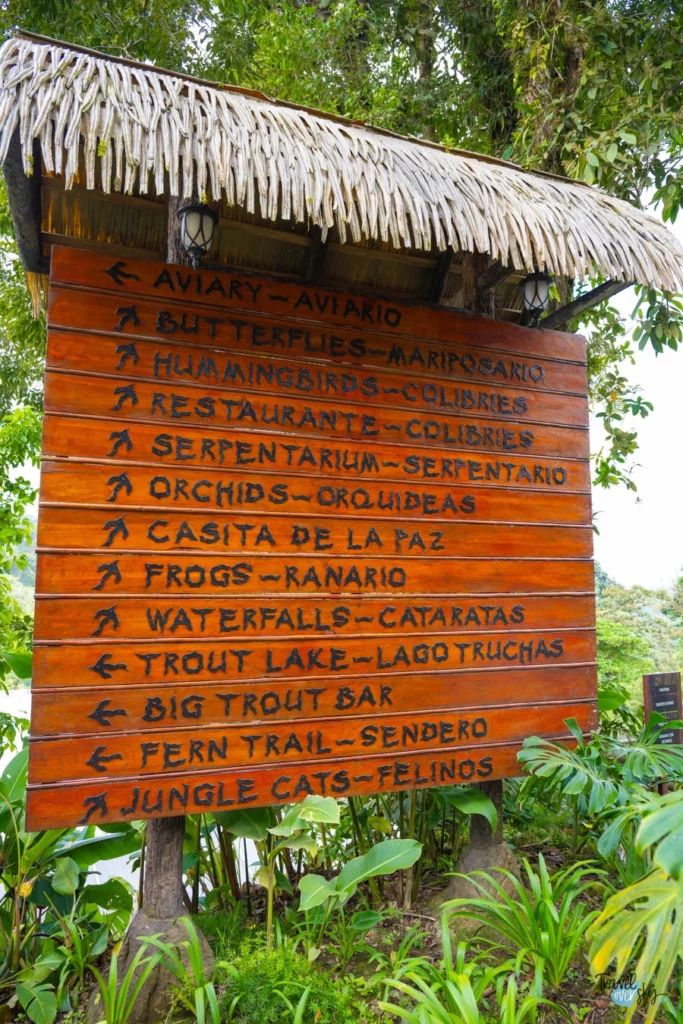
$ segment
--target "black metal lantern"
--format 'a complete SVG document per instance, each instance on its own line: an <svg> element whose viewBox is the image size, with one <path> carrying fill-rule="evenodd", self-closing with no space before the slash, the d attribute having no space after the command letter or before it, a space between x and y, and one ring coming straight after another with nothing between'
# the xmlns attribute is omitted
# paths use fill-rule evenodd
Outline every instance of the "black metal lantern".
<svg viewBox="0 0 683 1024"><path fill-rule="evenodd" d="M191 203L178 209L177 214L180 221L181 235L181 244L191 258L193 268L197 270L201 258L206 255L211 248L215 226L218 222L218 215L206 205L197 203Z"/></svg>
<svg viewBox="0 0 683 1024"><path fill-rule="evenodd" d="M524 293L524 310L530 323L537 324L541 316L548 307L550 286L553 280L552 275L537 271L524 278L521 282Z"/></svg>

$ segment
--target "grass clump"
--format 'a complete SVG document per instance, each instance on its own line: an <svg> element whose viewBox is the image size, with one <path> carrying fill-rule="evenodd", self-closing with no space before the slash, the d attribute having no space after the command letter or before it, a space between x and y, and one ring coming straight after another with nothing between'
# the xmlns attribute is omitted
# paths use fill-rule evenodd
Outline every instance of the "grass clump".
<svg viewBox="0 0 683 1024"><path fill-rule="evenodd" d="M226 1020L239 1024L280 1024L293 1018L291 1007L297 1006L305 990L310 989L301 1020L302 1024L355 1024L367 1018L367 1008L360 1004L350 984L341 979L333 981L330 976L309 963L305 957L286 944L279 944L270 948L258 937L244 937L237 952L232 954L223 966L226 985L221 998L221 1007Z"/></svg>

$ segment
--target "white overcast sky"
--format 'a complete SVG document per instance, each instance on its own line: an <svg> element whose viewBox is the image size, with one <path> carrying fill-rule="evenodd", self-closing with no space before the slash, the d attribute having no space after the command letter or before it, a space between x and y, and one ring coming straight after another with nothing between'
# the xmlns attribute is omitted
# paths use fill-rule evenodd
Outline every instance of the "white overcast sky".
<svg viewBox="0 0 683 1024"><path fill-rule="evenodd" d="M668 349L658 357L649 346L645 351L636 353L636 365L626 370L626 375L642 388L643 396L654 404L654 410L646 420L638 420L639 450L633 459L637 466L633 476L639 490L634 494L621 487L607 489L593 488L593 504L596 524L600 532L595 538L595 556L607 573L625 585L640 584L654 589L669 585L683 567L683 475L681 471L681 449L683 445L683 348L676 352ZM635 300L631 289L612 300L626 316L632 310ZM592 448L597 448L600 440L600 421L591 423ZM683 242L683 216L672 229Z"/></svg>

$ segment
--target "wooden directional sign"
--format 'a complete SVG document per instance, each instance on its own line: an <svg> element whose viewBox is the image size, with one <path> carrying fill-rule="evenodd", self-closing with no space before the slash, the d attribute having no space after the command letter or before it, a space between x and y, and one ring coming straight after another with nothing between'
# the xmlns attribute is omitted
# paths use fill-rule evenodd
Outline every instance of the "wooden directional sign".
<svg viewBox="0 0 683 1024"><path fill-rule="evenodd" d="M28 820L34 829L294 801L312 793L337 796L494 779L517 774L516 754L525 736L568 737L567 717L589 730L596 720L595 640L585 344L578 337L273 280L156 264L56 248L52 260L43 447Z"/></svg>

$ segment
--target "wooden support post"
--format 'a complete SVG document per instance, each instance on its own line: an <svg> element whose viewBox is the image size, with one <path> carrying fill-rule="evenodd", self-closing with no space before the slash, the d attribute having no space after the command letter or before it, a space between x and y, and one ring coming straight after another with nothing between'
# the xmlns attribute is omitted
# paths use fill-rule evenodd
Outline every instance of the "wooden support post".
<svg viewBox="0 0 683 1024"><path fill-rule="evenodd" d="M477 783L477 788L490 798L496 809L498 818L497 827L494 831L486 818L480 815L473 815L470 819L470 846L478 848L483 848L500 845L503 841L503 780Z"/></svg>
<svg viewBox="0 0 683 1024"><path fill-rule="evenodd" d="M143 905L145 915L156 920L175 919L185 912L183 896L182 870L185 827L185 819L182 815L168 818L150 819L147 823L147 833L144 870Z"/></svg>
<svg viewBox="0 0 683 1024"><path fill-rule="evenodd" d="M144 885L144 912L148 918L173 920L184 913L182 869L185 822L184 815L170 818L150 819L147 824L147 837ZM166 259L168 263L181 264L185 262L181 241L177 212L183 202L177 197L169 196L167 210L167 230Z"/></svg>
<svg viewBox="0 0 683 1024"><path fill-rule="evenodd" d="M504 792L502 779L473 784L491 799L497 811L498 821L496 831L492 829L487 819L480 815L471 815L470 820L470 840L461 851L455 866L456 875L450 881L446 888L436 893L430 900L430 907L436 918L440 917L444 903L457 898L475 899L480 894L466 876L471 872L481 870L490 872L498 868L506 869L517 875L519 870L514 855L509 847L503 842L502 821L503 796ZM492 264L489 255L476 253L463 253L461 267L463 283L460 300L461 307L474 314L495 319L494 287L508 275L503 269ZM456 934L457 939L465 937L465 932Z"/></svg>
<svg viewBox="0 0 683 1024"><path fill-rule="evenodd" d="M439 254L430 287L430 294L429 298L430 302L436 305L440 304L444 294L446 282L450 271L454 256L453 250L450 246Z"/></svg>
<svg viewBox="0 0 683 1024"><path fill-rule="evenodd" d="M462 300L464 308L473 313L495 319L495 301L492 287L510 273L491 261L489 255L477 253L464 253L462 261L463 289ZM498 813L498 827L495 834L487 820L480 815L473 815L470 820L470 846L480 849L496 846L502 843L503 780L475 784L492 800Z"/></svg>
<svg viewBox="0 0 683 1024"><path fill-rule="evenodd" d="M631 286L633 282L608 280L590 291L580 296L549 314L541 320L538 326L544 329L556 329L561 327L569 321L623 290Z"/></svg>
<svg viewBox="0 0 683 1024"><path fill-rule="evenodd" d="M461 300L462 308L482 316L495 318L495 306L494 293L488 286L482 288L480 282L486 283L487 279L485 275L490 268L491 260L487 254L473 253L464 253L461 266L463 283Z"/></svg>
<svg viewBox="0 0 683 1024"><path fill-rule="evenodd" d="M139 950L141 938L159 934L169 944L175 946L186 963L189 959L180 944L187 939L187 930L177 919L187 914L188 902L183 883L183 851L185 832L185 816L176 816L147 820L144 862L140 867L144 872L142 906L133 917L122 946L119 958L119 979L124 978L128 966ZM167 967L158 966L146 980L139 993L128 1021L132 1024L149 1024L167 1019L173 1000L173 978ZM177 211L183 202L175 197L169 197L166 257L169 263L183 264L187 261L181 245ZM94 990L87 1007L87 1024L97 1024L103 1017L102 1005L98 990ZM198 929L205 977L211 977L214 961L211 947Z"/></svg>

